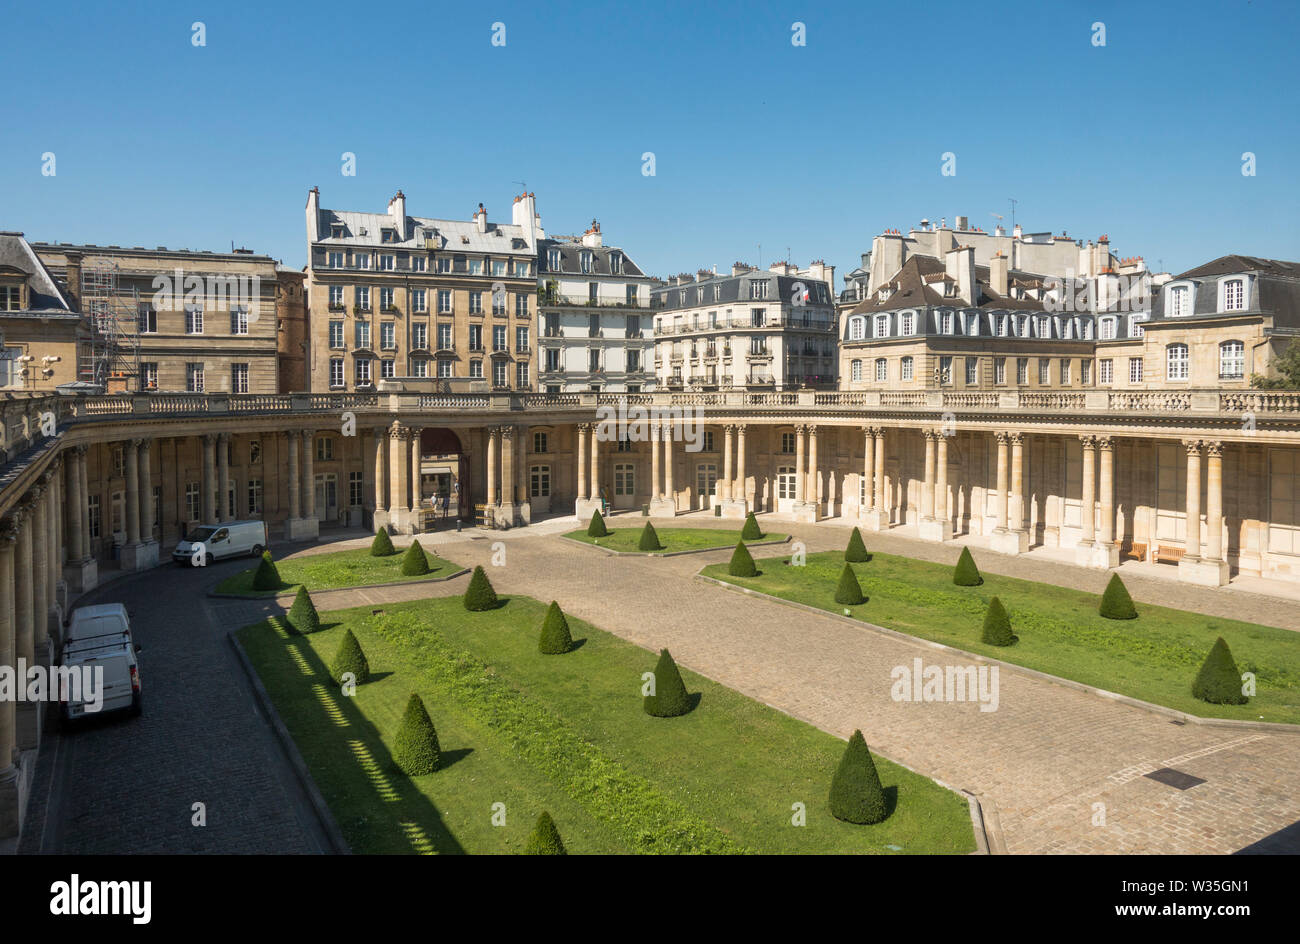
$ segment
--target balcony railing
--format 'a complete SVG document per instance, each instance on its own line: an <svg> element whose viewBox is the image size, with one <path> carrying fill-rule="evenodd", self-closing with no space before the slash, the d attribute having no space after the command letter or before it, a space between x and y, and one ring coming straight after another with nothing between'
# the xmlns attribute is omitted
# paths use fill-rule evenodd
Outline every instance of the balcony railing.
<svg viewBox="0 0 1300 944"><path fill-rule="evenodd" d="M543 289L539 289L537 297L540 305L548 307L571 307L638 310L659 309L664 307L662 303L655 300L597 298L593 299L587 296L576 296L547 292Z"/></svg>

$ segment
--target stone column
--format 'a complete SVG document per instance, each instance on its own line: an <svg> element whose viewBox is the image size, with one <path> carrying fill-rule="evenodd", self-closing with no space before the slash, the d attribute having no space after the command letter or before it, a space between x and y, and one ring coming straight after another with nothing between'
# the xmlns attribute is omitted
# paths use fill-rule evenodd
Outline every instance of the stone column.
<svg viewBox="0 0 1300 944"><path fill-rule="evenodd" d="M1097 542L1097 566L1113 567L1119 564L1119 549L1115 542L1114 465L1114 456L1113 439L1109 437L1098 437L1097 444L1100 459L1099 490L1101 522Z"/></svg>
<svg viewBox="0 0 1300 944"><path fill-rule="evenodd" d="M293 522L301 518L300 488L301 488L299 455L300 445L300 438L297 432L287 433L288 459L289 520Z"/></svg>
<svg viewBox="0 0 1300 944"><path fill-rule="evenodd" d="M821 487L818 457L818 428L814 425L808 425L808 469L807 500L817 506L818 515L820 517Z"/></svg>
<svg viewBox="0 0 1300 944"><path fill-rule="evenodd" d="M926 479L931 482L930 496L925 500L931 511L930 517L922 520L920 524L919 535L923 540L944 541L951 537L950 521L948 509L947 466L948 436L942 430L929 430L927 434L927 462ZM932 451L936 453L932 469L929 455Z"/></svg>
<svg viewBox="0 0 1300 944"><path fill-rule="evenodd" d="M48 537L48 502L46 496L48 472L30 492L33 499L28 527L30 546L30 576L32 600L32 626L33 644L37 659L46 667L51 663L48 645L48 615L51 602L49 594L48 567L48 551L45 543Z"/></svg>
<svg viewBox="0 0 1300 944"><path fill-rule="evenodd" d="M374 507L372 522L376 534L381 528L386 530L389 523L388 506L385 499L387 483L387 428L377 427L372 431L374 455L373 459Z"/></svg>
<svg viewBox="0 0 1300 944"><path fill-rule="evenodd" d="M153 495L151 460L151 439L146 438L140 440L138 451L138 471L140 482L140 522L141 542L146 543L154 542L155 514Z"/></svg>
<svg viewBox="0 0 1300 944"><path fill-rule="evenodd" d="M390 526L395 533L409 533L409 477L411 465L407 453L409 442L410 430L395 420L389 429L389 506Z"/></svg>
<svg viewBox="0 0 1300 944"><path fill-rule="evenodd" d="M1222 474L1222 458L1223 446L1220 441L1188 442L1186 443L1188 459L1187 487L1187 551L1179 563L1179 577L1183 580L1205 586L1220 586L1229 582L1230 570L1223 551ZM1207 460L1205 509L1206 513L1205 533L1206 547L1204 557L1200 556L1200 488L1202 447Z"/></svg>
<svg viewBox="0 0 1300 944"><path fill-rule="evenodd" d="M1024 531L1026 526L1024 477L1024 436L1018 432L1010 436L1011 448L1011 491L1009 499L1010 509L1008 529L1016 531Z"/></svg>
<svg viewBox="0 0 1300 944"><path fill-rule="evenodd" d="M868 486L871 494L870 509L863 518L864 523L869 530L887 530L890 525L890 513L885 500L885 479L884 475L885 465L886 431L884 427L875 427L870 431L874 446L874 459L871 470L873 478Z"/></svg>
<svg viewBox="0 0 1300 944"><path fill-rule="evenodd" d="M664 437L664 498L670 507L670 514L676 515L676 504L674 480L674 468L675 462L673 452L673 447L675 432L675 426L671 423L662 431L666 433Z"/></svg>
<svg viewBox="0 0 1300 944"><path fill-rule="evenodd" d="M862 498L860 506L860 518L875 507L874 494L874 465L875 453L874 430L870 427L863 427L862 431L864 435L864 460Z"/></svg>
<svg viewBox="0 0 1300 944"><path fill-rule="evenodd" d="M934 518L935 462L935 433L931 430L922 430L925 442L924 463L924 479L922 484L921 503L921 521L928 521Z"/></svg>
<svg viewBox="0 0 1300 944"><path fill-rule="evenodd" d="M676 510L673 477L673 461L672 444L674 429L670 420L657 426L657 437L659 442L651 441L655 457L659 455L659 443L662 443L663 456L662 463L662 491L660 491L659 462L654 463L653 475L655 480L654 489L656 493L650 504L650 515L674 517Z"/></svg>
<svg viewBox="0 0 1300 944"><path fill-rule="evenodd" d="M997 519L996 530L1000 532L1006 531L1008 526L1008 454L1009 434L999 432L994 434L997 444L996 459Z"/></svg>
<svg viewBox="0 0 1300 944"><path fill-rule="evenodd" d="M15 545L13 582L15 654L17 660L25 660L27 666L38 664L35 633L32 518L34 511L34 503L30 494L23 501L14 517L18 527L17 541ZM16 746L19 752L37 747L39 742L40 716L39 703L21 702L16 708Z"/></svg>
<svg viewBox="0 0 1300 944"><path fill-rule="evenodd" d="M88 475L87 446L77 446L79 457L78 468L81 499L79 513L81 520L84 559L91 561L90 576L90 585L82 589L89 589L97 584L97 562L95 558L90 529L89 500L90 494Z"/></svg>
<svg viewBox="0 0 1300 944"><path fill-rule="evenodd" d="M420 529L420 519L419 510L422 498L421 477L422 447L421 440L422 428L413 426L411 436L411 486L412 508L412 527L414 533Z"/></svg>
<svg viewBox="0 0 1300 944"><path fill-rule="evenodd" d="M203 520L201 524L214 524L217 518L216 497L215 493L218 485L216 471L216 454L217 436L213 434L204 434L202 438L203 460L202 503Z"/></svg>
<svg viewBox="0 0 1300 944"><path fill-rule="evenodd" d="M1024 508L1023 439L1021 433L997 433L998 445L998 526L991 537L990 548L1003 553L1018 554L1028 550L1028 534L1025 529ZM1008 463L1008 446L1011 446L1011 457Z"/></svg>
<svg viewBox="0 0 1300 944"><path fill-rule="evenodd" d="M1207 459L1206 525L1206 560L1215 562L1223 560L1222 469L1223 443L1211 440L1204 445Z"/></svg>
<svg viewBox="0 0 1300 944"><path fill-rule="evenodd" d="M740 502L744 507L740 508L743 514L748 512L747 472L746 463L746 424L738 424L736 428L737 439L736 444L736 465L737 469L735 483L739 493L737 497L733 489L733 499Z"/></svg>
<svg viewBox="0 0 1300 944"><path fill-rule="evenodd" d="M66 477L68 506L66 519L67 523L69 563L81 562L86 557L84 533L82 529L82 509L85 504L80 468L84 460L85 446L76 446L67 452L68 465Z"/></svg>
<svg viewBox="0 0 1300 944"><path fill-rule="evenodd" d="M1199 560L1201 553L1200 493L1201 489L1201 453L1202 445L1199 440L1184 441L1187 453L1186 492L1186 535L1184 560Z"/></svg>
<svg viewBox="0 0 1300 944"><path fill-rule="evenodd" d="M577 424L575 431L577 443L577 488L576 501L581 502L588 500L587 481L587 438L590 424Z"/></svg>
<svg viewBox="0 0 1300 944"><path fill-rule="evenodd" d="M304 430L302 434L303 446L303 459L302 463L303 481L302 507L304 520L315 521L316 515L314 480L314 430Z"/></svg>
<svg viewBox="0 0 1300 944"><path fill-rule="evenodd" d="M1095 452L1096 436L1081 436L1082 452L1081 534L1080 548L1095 544L1095 517L1096 513L1095 476Z"/></svg>
<svg viewBox="0 0 1300 944"><path fill-rule="evenodd" d="M499 427L487 427L488 440L486 453L487 457L486 480L486 503L490 506L495 506L497 502L497 469L499 450Z"/></svg>
<svg viewBox="0 0 1300 944"><path fill-rule="evenodd" d="M502 426L500 430L501 466L501 501L499 507L499 515L495 522L498 527L513 527L516 523L517 514L516 492L516 468L518 460L517 451L519 439L513 426Z"/></svg>
<svg viewBox="0 0 1300 944"><path fill-rule="evenodd" d="M732 490L732 482L734 474L732 444L734 425L726 423L723 427L724 438L723 461L723 473L719 485L719 499L725 503L730 501Z"/></svg>
<svg viewBox="0 0 1300 944"><path fill-rule="evenodd" d="M817 427L813 425L801 425L796 428L797 432L796 451L796 498L794 509L795 519L800 522L816 522L820 516L820 508L818 492L819 479L817 451ZM807 446L805 452L805 436L807 436Z"/></svg>
<svg viewBox="0 0 1300 944"><path fill-rule="evenodd" d="M651 477L649 493L651 505L657 502L661 499L660 485L661 477L661 463L660 430L657 423L651 422L648 428L648 433L651 451Z"/></svg>
<svg viewBox="0 0 1300 944"><path fill-rule="evenodd" d="M158 561L157 544L152 541L152 497L147 475L149 463L146 440L137 438L128 441L124 446L126 479L125 485L127 541L120 551L120 565L123 571L137 571L156 566ZM140 462L143 455L146 476L142 478ZM147 502L144 496L149 493Z"/></svg>
<svg viewBox="0 0 1300 944"><path fill-rule="evenodd" d="M139 440L131 439L123 447L125 455L125 506L127 546L139 545L140 538L139 515L139 491L138 452Z"/></svg>
<svg viewBox="0 0 1300 944"><path fill-rule="evenodd" d="M806 491L805 468L805 437L806 427L802 425L796 425L795 429L796 433L795 482L795 503L796 507L803 504Z"/></svg>
<svg viewBox="0 0 1300 944"><path fill-rule="evenodd" d="M230 472L229 467L230 433L219 433L217 441L217 475L218 489L217 504L219 521L224 522L232 520L234 516L230 500Z"/></svg>
<svg viewBox="0 0 1300 944"><path fill-rule="evenodd" d="M599 467L600 451L599 424L593 424L591 431L591 500L596 501L601 500Z"/></svg>
<svg viewBox="0 0 1300 944"><path fill-rule="evenodd" d="M16 754L16 701L11 698L0 699L0 840L16 836L19 830L20 815L18 770L14 762ZM15 592L14 581L14 551L18 536L17 525L12 517L0 519L0 666L16 666L16 649L14 607Z"/></svg>
<svg viewBox="0 0 1300 944"><path fill-rule="evenodd" d="M62 532L59 521L62 504L61 476L56 462L49 473L50 479L46 494L47 537L45 541L47 581L47 633L57 643L60 637L62 610L59 591L62 556L61 548Z"/></svg>

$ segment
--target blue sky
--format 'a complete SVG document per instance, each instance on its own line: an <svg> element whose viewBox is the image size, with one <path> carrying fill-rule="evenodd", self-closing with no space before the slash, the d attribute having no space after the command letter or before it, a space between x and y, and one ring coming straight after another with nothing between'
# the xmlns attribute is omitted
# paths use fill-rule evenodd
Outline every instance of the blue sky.
<svg viewBox="0 0 1300 944"><path fill-rule="evenodd" d="M0 140L0 228L23 230L30 239L215 249L246 245L300 267L305 261L304 203L308 187L319 186L327 208L382 211L399 187L413 215L466 219L480 200L494 220L506 220L521 180L534 192L548 233L576 233L598 217L605 235L655 275L747 262L822 258L847 272L879 231L961 214L990 230L1013 196L1024 227L1091 238L1107 232L1116 251L1177 272L1227 252L1300 260L1300 85L1295 76L1300 5L1273 2L1149 3L1048 0L1038 3L479 4L238 3L114 4L79 13L53 5L17 4L6 13L4 133ZM340 175L342 152L357 154L357 176ZM194 21L206 24L207 46L190 44ZM956 176L941 176L941 155L956 154ZM1240 173L1245 150L1256 154L1257 176ZM491 46L493 22L505 23L506 46ZM41 176L44 152L56 154L57 175ZM806 24L807 46L790 43L795 21ZM1096 21L1106 24L1106 47L1090 42ZM641 173L645 151L655 152L656 176Z"/></svg>

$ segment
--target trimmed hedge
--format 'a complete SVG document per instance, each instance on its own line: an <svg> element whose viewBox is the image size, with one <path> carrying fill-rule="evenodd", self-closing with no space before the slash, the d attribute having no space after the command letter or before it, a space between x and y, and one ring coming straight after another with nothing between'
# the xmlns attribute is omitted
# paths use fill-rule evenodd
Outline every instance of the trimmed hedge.
<svg viewBox="0 0 1300 944"><path fill-rule="evenodd" d="M846 562L841 573L835 595L835 602L844 605L859 605L865 603L866 599L862 592L861 588L851 565Z"/></svg>
<svg viewBox="0 0 1300 944"><path fill-rule="evenodd" d="M403 576L417 576L429 574L430 569L428 559L422 547L414 538L403 556L400 567L400 571Z"/></svg>
<svg viewBox="0 0 1300 944"><path fill-rule="evenodd" d="M382 557L396 555L396 550L386 529L381 528L376 533L372 542L370 550L371 556Z"/></svg>
<svg viewBox="0 0 1300 944"><path fill-rule="evenodd" d="M844 555L844 561L849 562L866 562L870 560L870 556L866 549L859 529L855 526L852 530Z"/></svg>
<svg viewBox="0 0 1300 944"><path fill-rule="evenodd" d="M557 602L551 601L542 625L539 641L539 653L544 654L563 654L568 652L572 646L572 639L570 630L565 616Z"/></svg>
<svg viewBox="0 0 1300 944"><path fill-rule="evenodd" d="M594 511L587 530L587 536L592 537L606 537L610 533L606 526L602 515L599 509Z"/></svg>
<svg viewBox="0 0 1300 944"><path fill-rule="evenodd" d="M1192 693L1195 698L1213 704L1245 704L1250 700L1243 692L1241 674L1223 637L1218 637L1213 645L1197 675L1192 687Z"/></svg>
<svg viewBox="0 0 1300 944"><path fill-rule="evenodd" d="M316 632L320 627L320 619L305 585L300 585L296 596L287 616L287 621L292 631L301 635L305 635Z"/></svg>
<svg viewBox="0 0 1300 944"><path fill-rule="evenodd" d="M1131 597L1117 572L1112 575L1100 602L1099 612L1102 617L1115 620L1125 620L1137 618L1138 614Z"/></svg>
<svg viewBox="0 0 1300 944"><path fill-rule="evenodd" d="M728 575L742 577L755 577L758 572L752 556L742 540L737 543L728 567Z"/></svg>
<svg viewBox="0 0 1300 944"><path fill-rule="evenodd" d="M370 673L368 661L351 629L347 629L342 639L331 667L331 676L336 683L342 685L344 673L352 673L357 684L368 682Z"/></svg>
<svg viewBox="0 0 1300 944"><path fill-rule="evenodd" d="M566 855L567 853L553 821L548 812L544 811L540 816L528 840L524 851L525 855Z"/></svg>
<svg viewBox="0 0 1300 944"><path fill-rule="evenodd" d="M883 789L871 754L860 730L855 730L833 776L829 795L831 814L838 820L861 825L876 824L887 818L887 808Z"/></svg>
<svg viewBox="0 0 1300 944"><path fill-rule="evenodd" d="M982 585L983 579L975 563L968 547L963 547L961 554L954 570L954 584L960 586L977 586Z"/></svg>
<svg viewBox="0 0 1300 944"><path fill-rule="evenodd" d="M756 519L755 515L752 511L747 514L745 522L741 532L741 539L747 541L754 541L761 540L764 536Z"/></svg>
<svg viewBox="0 0 1300 944"><path fill-rule="evenodd" d="M467 610L476 612L489 610L497 607L499 603L498 598L482 566L478 565L474 570L468 587L463 598L464 605Z"/></svg>
<svg viewBox="0 0 1300 944"><path fill-rule="evenodd" d="M680 673L668 650L664 648L654 670L654 680L655 694L643 696L643 706L646 713L655 717L672 717L684 715L690 710L690 700Z"/></svg>
<svg viewBox="0 0 1300 944"><path fill-rule="evenodd" d="M262 553L259 564L253 579L252 588L258 591L278 590L282 585L282 581L272 558L271 551L267 550Z"/></svg>
<svg viewBox="0 0 1300 944"><path fill-rule="evenodd" d="M664 549L657 536L657 533L652 524L648 521L643 528L639 539L638 550L645 552L659 551Z"/></svg>
<svg viewBox="0 0 1300 944"><path fill-rule="evenodd" d="M423 702L417 694L411 693L402 720L394 741L392 756L397 768L409 776L418 776L434 772L439 766L441 752L436 731Z"/></svg>
<svg viewBox="0 0 1300 944"><path fill-rule="evenodd" d="M1018 637L1013 634L1008 614L998 598L994 596L989 602L984 619L981 639L983 643L996 646L1009 646L1018 641Z"/></svg>

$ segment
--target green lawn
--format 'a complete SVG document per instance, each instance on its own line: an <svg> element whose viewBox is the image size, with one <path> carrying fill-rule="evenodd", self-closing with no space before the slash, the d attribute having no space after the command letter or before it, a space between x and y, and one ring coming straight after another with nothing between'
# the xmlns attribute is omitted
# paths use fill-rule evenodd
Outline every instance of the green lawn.
<svg viewBox="0 0 1300 944"><path fill-rule="evenodd" d="M275 561L282 583L281 589L272 591L255 591L252 586L257 564L224 580L216 588L216 592L262 597L295 590L302 583L311 591L446 577L463 569L462 565L441 557L436 557L429 546L424 547L430 566L429 573L421 577L407 577L400 573L403 546L397 554L385 557L371 557L368 547L343 551L310 555Z"/></svg>
<svg viewBox="0 0 1300 944"><path fill-rule="evenodd" d="M700 550L719 548L733 548L740 539L740 530L681 527L655 527L662 548L659 553ZM565 537L621 552L639 552L639 541L644 525L627 528L610 528L608 536L600 538L588 537L585 528L566 533ZM784 541L789 535L766 532L760 541Z"/></svg>
<svg viewBox="0 0 1300 944"><path fill-rule="evenodd" d="M515 596L495 611L467 614L457 596L323 614L323 631L308 637L287 637L274 620L243 628L239 635L354 852L519 853L541 810L550 811L570 852L964 853L975 849L967 803L961 796L877 757L881 780L897 805L886 822L859 827L834 820L828 813L828 789L845 742L687 671L687 687L701 699L688 716L654 719L641 710L641 674L654 668L656 655L571 618L577 648L562 656L539 655L536 640L545 608L535 600ZM408 780L392 769L389 748L410 691L423 696L451 764L430 775ZM353 629L377 677L344 698L324 674L345 626ZM806 826L791 825L794 803L806 804ZM491 824L495 803L505 803L506 826Z"/></svg>
<svg viewBox="0 0 1300 944"><path fill-rule="evenodd" d="M983 586L963 589L952 584L952 566L875 553L870 562L852 565L868 602L851 608L854 617L874 624L1200 716L1300 723L1300 633L1141 603L1137 620L1111 621L1098 615L1099 595L985 572ZM758 560L760 575L754 578L729 577L726 564L705 566L704 575L837 613L846 609L833 601L844 558L840 552L808 554L806 567L788 567L789 557ZM1241 671L1256 673L1258 694L1245 706L1212 705L1193 698L1189 689L1217 636L1225 638ZM994 594L1004 603L1019 641L1010 647L994 647L979 642L984 612Z"/></svg>

